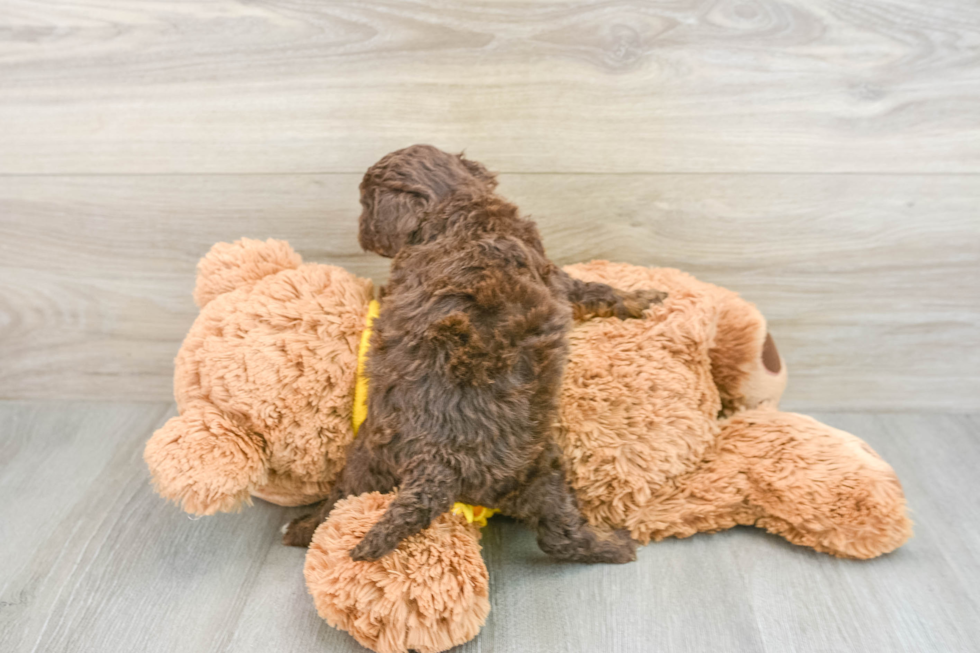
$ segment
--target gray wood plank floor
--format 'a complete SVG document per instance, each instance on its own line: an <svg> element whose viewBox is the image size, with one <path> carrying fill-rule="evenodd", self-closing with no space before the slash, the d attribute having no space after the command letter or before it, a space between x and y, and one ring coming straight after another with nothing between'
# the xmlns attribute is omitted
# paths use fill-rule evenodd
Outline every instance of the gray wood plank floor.
<svg viewBox="0 0 980 653"><path fill-rule="evenodd" d="M897 553L869 562L835 560L748 528L643 547L636 563L622 567L554 564L537 551L532 535L518 525L496 517L485 531L484 554L491 572L492 612L483 633L460 651L534 652L539 651L770 651L775 653L822 651L976 651L980 637L980 511L975 471L980 463L980 418L974 415L874 414L817 414L817 418L862 436L893 464L902 478L916 523L916 537ZM192 520L153 495L140 454L146 437L174 411L170 404L2 402L0 410L0 652L59 652L362 651L350 637L327 626L316 614L302 578L303 551L279 546L278 526L297 512L261 502L239 514Z"/></svg>

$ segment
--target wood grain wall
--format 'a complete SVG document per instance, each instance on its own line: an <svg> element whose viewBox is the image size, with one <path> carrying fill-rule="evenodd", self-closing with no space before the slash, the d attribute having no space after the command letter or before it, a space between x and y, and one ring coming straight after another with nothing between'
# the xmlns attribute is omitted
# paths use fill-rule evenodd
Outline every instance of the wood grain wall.
<svg viewBox="0 0 980 653"><path fill-rule="evenodd" d="M782 0L615 2L261 1L5 0L0 5L0 398L169 398L172 358L196 313L190 296L195 262L213 242L245 236L288 238L307 259L335 263L380 280L387 263L359 252L355 236L359 174L385 152L418 141L462 151L502 173L502 190L539 221L552 257L563 263L598 258L679 267L741 292L765 311L792 373L785 405L796 409L980 410L980 11L976 2Z"/></svg>

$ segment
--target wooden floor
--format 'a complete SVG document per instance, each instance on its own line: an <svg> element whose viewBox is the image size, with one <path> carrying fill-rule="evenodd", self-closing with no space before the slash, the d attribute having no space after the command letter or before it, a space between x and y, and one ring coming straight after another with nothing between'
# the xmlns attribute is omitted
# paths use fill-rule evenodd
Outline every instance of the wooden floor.
<svg viewBox="0 0 980 653"><path fill-rule="evenodd" d="M508 653L595 652L871 652L948 653L976 651L980 631L980 505L975 474L980 465L980 416L838 414L817 415L829 424L861 435L894 466L903 481L916 525L916 536L898 552L869 562L836 560L749 528L654 544L641 549L637 563L626 566L585 566L551 563L537 550L532 535L517 524L494 517L484 534L484 556L491 574L492 612L482 633L459 651ZM268 652L315 653L363 650L347 635L329 627L317 616L302 577L304 551L279 545L279 526L298 512L261 502L239 514L193 520L153 494L141 456L144 441L174 410L166 404L0 402L0 637L0 651L13 653Z"/></svg>

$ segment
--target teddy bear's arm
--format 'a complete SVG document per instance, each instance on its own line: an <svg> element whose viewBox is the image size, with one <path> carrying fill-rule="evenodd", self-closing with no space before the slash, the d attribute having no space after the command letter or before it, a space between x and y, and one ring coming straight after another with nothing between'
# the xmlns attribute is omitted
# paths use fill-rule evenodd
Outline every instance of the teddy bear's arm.
<svg viewBox="0 0 980 653"><path fill-rule="evenodd" d="M160 495L180 505L186 512L197 515L210 515L215 513L236 511L245 503L249 503L251 490L267 481L267 455L265 443L261 437L243 428L212 405L204 402L196 402L182 408L181 416L172 418L152 436L145 447L144 458L150 470L154 487Z"/></svg>

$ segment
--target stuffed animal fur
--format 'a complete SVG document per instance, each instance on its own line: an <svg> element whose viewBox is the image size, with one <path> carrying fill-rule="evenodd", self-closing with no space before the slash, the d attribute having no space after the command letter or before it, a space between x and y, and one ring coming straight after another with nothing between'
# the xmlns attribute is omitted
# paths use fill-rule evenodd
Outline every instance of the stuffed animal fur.
<svg viewBox="0 0 980 653"><path fill-rule="evenodd" d="M568 476L589 521L604 528L626 528L641 543L752 524L797 543L835 556L868 559L896 549L912 535L902 488L891 467L860 439L805 416L777 410L788 375L760 312L733 292L697 280L681 271L599 261L565 268L573 276L627 290L654 287L668 291L670 297L640 320L595 319L576 325L570 334L571 350L563 381L557 439L564 451ZM285 242L243 240L215 245L199 265L195 298L201 310L175 361L175 391L180 415L169 420L148 442L144 453L157 491L194 515L237 510L254 495L280 505L309 504L327 495L354 434L351 421L359 344L372 294L372 284L332 265L305 264ZM384 511L392 496L373 493L341 501L315 535L304 567L308 586L320 615L378 653L443 651L475 637L489 611L487 571L480 556L478 527L449 512L380 561L355 563L347 554Z"/></svg>

